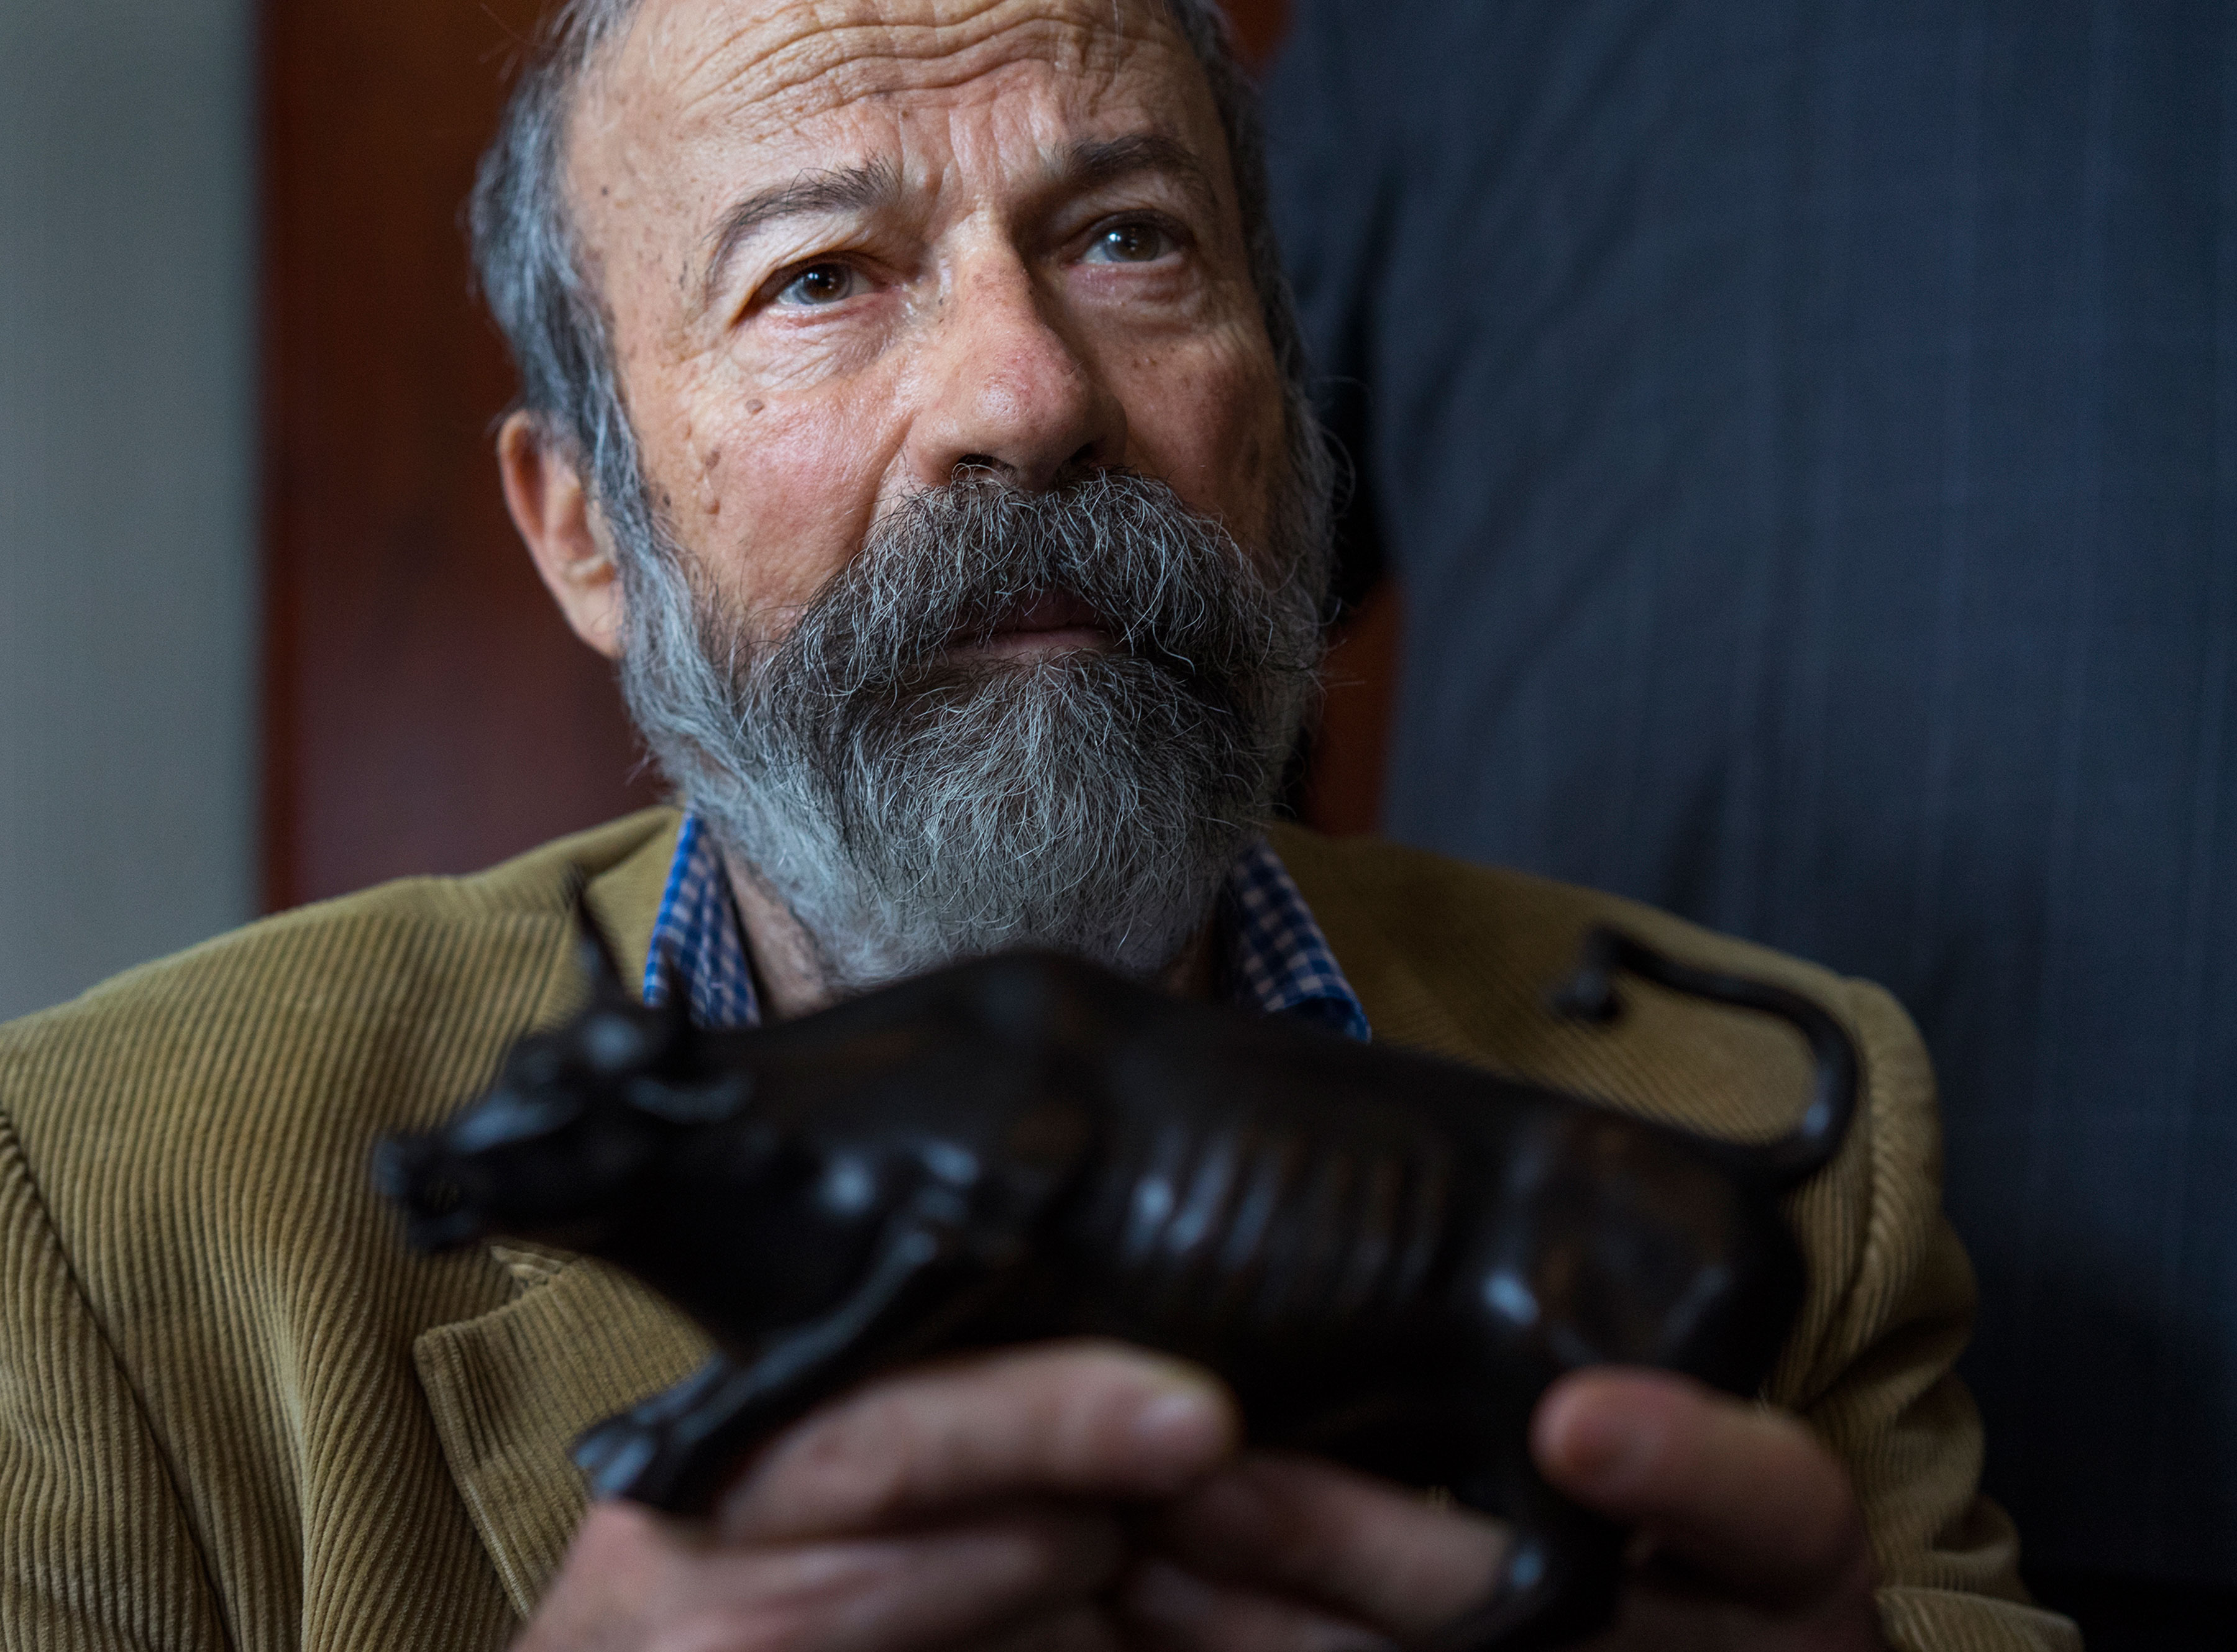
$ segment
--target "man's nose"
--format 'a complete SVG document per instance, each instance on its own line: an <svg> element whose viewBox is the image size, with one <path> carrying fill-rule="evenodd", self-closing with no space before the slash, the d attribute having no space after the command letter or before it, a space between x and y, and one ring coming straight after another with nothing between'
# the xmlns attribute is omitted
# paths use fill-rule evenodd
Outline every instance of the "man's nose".
<svg viewBox="0 0 2237 1652"><path fill-rule="evenodd" d="M1005 260L970 273L951 296L929 344L922 405L913 425L907 456L914 482L926 487L944 484L967 472L984 472L1029 492L1045 490L1079 471L1122 464L1128 439L1125 410L1025 266Z"/></svg>

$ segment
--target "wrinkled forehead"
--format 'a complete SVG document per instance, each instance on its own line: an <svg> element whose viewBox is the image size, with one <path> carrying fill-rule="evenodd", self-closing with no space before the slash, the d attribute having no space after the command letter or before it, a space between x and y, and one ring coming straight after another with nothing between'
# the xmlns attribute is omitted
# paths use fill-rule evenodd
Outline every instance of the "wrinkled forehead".
<svg viewBox="0 0 2237 1652"><path fill-rule="evenodd" d="M931 156L933 164L968 166L988 158L960 152L993 130L1011 152L1044 147L1053 155L1077 139L1151 127L1202 153L1211 173L1226 174L1217 116L1202 70L1161 0L645 0L627 34L591 76L571 124L568 174L576 201L595 220L598 201L625 189L640 207L674 195L674 206L742 166L779 174L876 159L865 150L905 148Z"/></svg>

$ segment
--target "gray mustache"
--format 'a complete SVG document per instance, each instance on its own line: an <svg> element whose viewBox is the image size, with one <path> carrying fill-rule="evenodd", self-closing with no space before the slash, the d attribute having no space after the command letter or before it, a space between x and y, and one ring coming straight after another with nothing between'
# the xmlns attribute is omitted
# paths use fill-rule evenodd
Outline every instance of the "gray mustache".
<svg viewBox="0 0 2237 1652"><path fill-rule="evenodd" d="M1315 637L1310 595L1277 590L1218 522L1191 511L1167 484L1127 472L1105 471L1053 491L1029 494L993 482L969 480L910 495L882 516L855 558L831 579L765 663L771 678L818 682L835 695L855 694L881 681L903 685L947 670L946 654L960 642L985 641L1020 606L1045 595L1070 596L1096 612L1119 651L1191 678L1220 681L1310 668Z"/></svg>

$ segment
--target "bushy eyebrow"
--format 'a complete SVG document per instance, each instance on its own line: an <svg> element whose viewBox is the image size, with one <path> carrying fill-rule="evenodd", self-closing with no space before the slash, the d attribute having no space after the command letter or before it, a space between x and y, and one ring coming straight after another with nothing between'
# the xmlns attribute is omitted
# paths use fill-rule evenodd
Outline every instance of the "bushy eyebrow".
<svg viewBox="0 0 2237 1652"><path fill-rule="evenodd" d="M789 182L741 199L729 208L706 238L709 252L700 292L701 308L712 305L735 255L752 235L771 223L792 217L842 213L869 213L891 204L901 192L898 171L889 161L806 172ZM1184 145L1160 134L1138 134L1115 139L1082 142L1071 146L1046 184L1051 193L1077 193L1145 174L1162 174L1178 181L1198 209L1211 214L1218 209L1217 192L1202 161Z"/></svg>
<svg viewBox="0 0 2237 1652"><path fill-rule="evenodd" d="M743 198L730 207L707 238L709 251L701 295L703 306L712 301L736 253L753 234L772 222L797 216L847 212L869 212L889 203L900 192L899 176L891 161L881 161L803 174L787 184Z"/></svg>
<svg viewBox="0 0 2237 1652"><path fill-rule="evenodd" d="M1082 142L1072 146L1051 184L1059 188L1072 191L1090 189L1145 173L1162 174L1175 179L1191 197L1193 204L1207 214L1217 213L1219 198L1211 175L1199 157L1185 145L1163 134L1144 133L1111 140Z"/></svg>

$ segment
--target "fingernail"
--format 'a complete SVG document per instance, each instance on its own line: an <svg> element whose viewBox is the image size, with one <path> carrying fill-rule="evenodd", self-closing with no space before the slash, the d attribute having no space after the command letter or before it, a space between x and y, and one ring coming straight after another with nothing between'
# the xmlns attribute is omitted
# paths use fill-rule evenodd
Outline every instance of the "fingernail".
<svg viewBox="0 0 2237 1652"><path fill-rule="evenodd" d="M1163 1455L1213 1456L1224 1447L1226 1431L1225 1410L1215 1394L1194 1385L1171 1389L1146 1402L1136 1414L1132 1432L1138 1445Z"/></svg>
<svg viewBox="0 0 2237 1652"><path fill-rule="evenodd" d="M1652 1444L1634 1418L1609 1406L1574 1406L1555 1431L1555 1454L1572 1476L1604 1490L1615 1490L1631 1479Z"/></svg>

